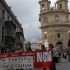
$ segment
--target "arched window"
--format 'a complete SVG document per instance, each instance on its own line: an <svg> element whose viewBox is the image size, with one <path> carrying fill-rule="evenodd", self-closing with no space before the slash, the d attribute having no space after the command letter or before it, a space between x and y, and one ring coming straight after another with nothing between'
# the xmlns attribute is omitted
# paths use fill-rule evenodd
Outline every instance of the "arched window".
<svg viewBox="0 0 70 70"><path fill-rule="evenodd" d="M60 4L60 8L62 8L62 4Z"/></svg>
<svg viewBox="0 0 70 70"><path fill-rule="evenodd" d="M60 33L57 33L57 38L60 38Z"/></svg>
<svg viewBox="0 0 70 70"><path fill-rule="evenodd" d="M44 39L47 39L47 32L44 32Z"/></svg>
<svg viewBox="0 0 70 70"><path fill-rule="evenodd" d="M44 7L44 4L42 4L42 7Z"/></svg>
<svg viewBox="0 0 70 70"><path fill-rule="evenodd" d="M44 10L44 4L42 4L42 10Z"/></svg>

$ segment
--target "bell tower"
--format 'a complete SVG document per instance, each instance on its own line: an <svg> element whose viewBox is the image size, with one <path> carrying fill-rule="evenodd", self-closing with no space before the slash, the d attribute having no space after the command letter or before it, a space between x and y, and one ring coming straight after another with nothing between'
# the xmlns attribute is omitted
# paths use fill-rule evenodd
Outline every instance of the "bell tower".
<svg viewBox="0 0 70 70"><path fill-rule="evenodd" d="M50 1L48 0L39 0L40 7L40 11L45 10L51 9L50 8Z"/></svg>
<svg viewBox="0 0 70 70"><path fill-rule="evenodd" d="M68 0L59 0L55 3L57 3L57 8L59 9L68 10Z"/></svg>
<svg viewBox="0 0 70 70"><path fill-rule="evenodd" d="M44 31L44 28L42 28L44 25L45 27L47 23L48 25L48 18L46 17L48 17L47 13L50 9L50 2L51 4L50 0L39 0L40 8L40 13L39 20L41 23L42 37L42 44L47 44L47 39L48 41L47 36L47 31ZM47 46L46 45L46 47L47 47Z"/></svg>

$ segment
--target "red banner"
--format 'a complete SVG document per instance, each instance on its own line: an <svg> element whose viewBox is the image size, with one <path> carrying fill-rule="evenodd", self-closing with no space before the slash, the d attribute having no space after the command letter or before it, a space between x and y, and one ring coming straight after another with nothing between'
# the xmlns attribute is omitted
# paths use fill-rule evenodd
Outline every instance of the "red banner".
<svg viewBox="0 0 70 70"><path fill-rule="evenodd" d="M18 69L18 68L21 69L21 68L50 68L52 66L52 54L51 54L51 51L34 51L34 52L33 51L30 51L30 52L15 52L15 53L5 53L0 55L0 61L2 64L0 64L1 66L0 67L5 68L5 69L9 69L11 66L13 69ZM9 67L9 68L6 68L6 67ZM4 62L4 65L3 65ZM2 60L2 59L4 59ZM12 66L12 65L14 65ZM18 67L18 66L20 66ZM4 60L4 61L3 60ZM6 64L6 65L5 64ZM10 65L10 66L9 65ZM14 67L15 66L15 67Z"/></svg>

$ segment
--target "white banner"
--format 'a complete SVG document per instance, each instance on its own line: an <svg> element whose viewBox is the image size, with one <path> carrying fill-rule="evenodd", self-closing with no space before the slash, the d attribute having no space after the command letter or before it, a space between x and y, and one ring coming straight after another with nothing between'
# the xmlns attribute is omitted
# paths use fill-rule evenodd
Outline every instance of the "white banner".
<svg viewBox="0 0 70 70"><path fill-rule="evenodd" d="M33 68L33 62L34 64L33 60L33 56L26 56L22 57L14 57L10 58L10 61L12 69L18 69L29 68Z"/></svg>
<svg viewBox="0 0 70 70"><path fill-rule="evenodd" d="M22 52L20 53L13 53L0 55L0 69L18 69L29 68L33 68L34 64L33 65L34 61L33 57L34 57L33 53Z"/></svg>
<svg viewBox="0 0 70 70"><path fill-rule="evenodd" d="M33 62L34 64L33 57L34 56L25 56L21 57L16 57L6 58L2 58L0 61L0 68L3 69L18 69L29 68L33 68Z"/></svg>

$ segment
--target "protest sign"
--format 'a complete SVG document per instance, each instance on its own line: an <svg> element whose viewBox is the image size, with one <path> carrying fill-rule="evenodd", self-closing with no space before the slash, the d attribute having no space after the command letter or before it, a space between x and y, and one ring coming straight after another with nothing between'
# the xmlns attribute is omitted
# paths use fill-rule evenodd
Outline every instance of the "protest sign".
<svg viewBox="0 0 70 70"><path fill-rule="evenodd" d="M36 51L35 58L35 65L34 63L35 66L33 67L38 68L50 68L52 65L52 56L51 51L38 51L37 53Z"/></svg>
<svg viewBox="0 0 70 70"><path fill-rule="evenodd" d="M18 52L16 53L10 53L2 54L0 57L0 63L1 61L0 68L3 69L17 69L30 68L35 68L32 66L34 66L33 62L34 64L34 58L33 60L34 54L33 52Z"/></svg>

